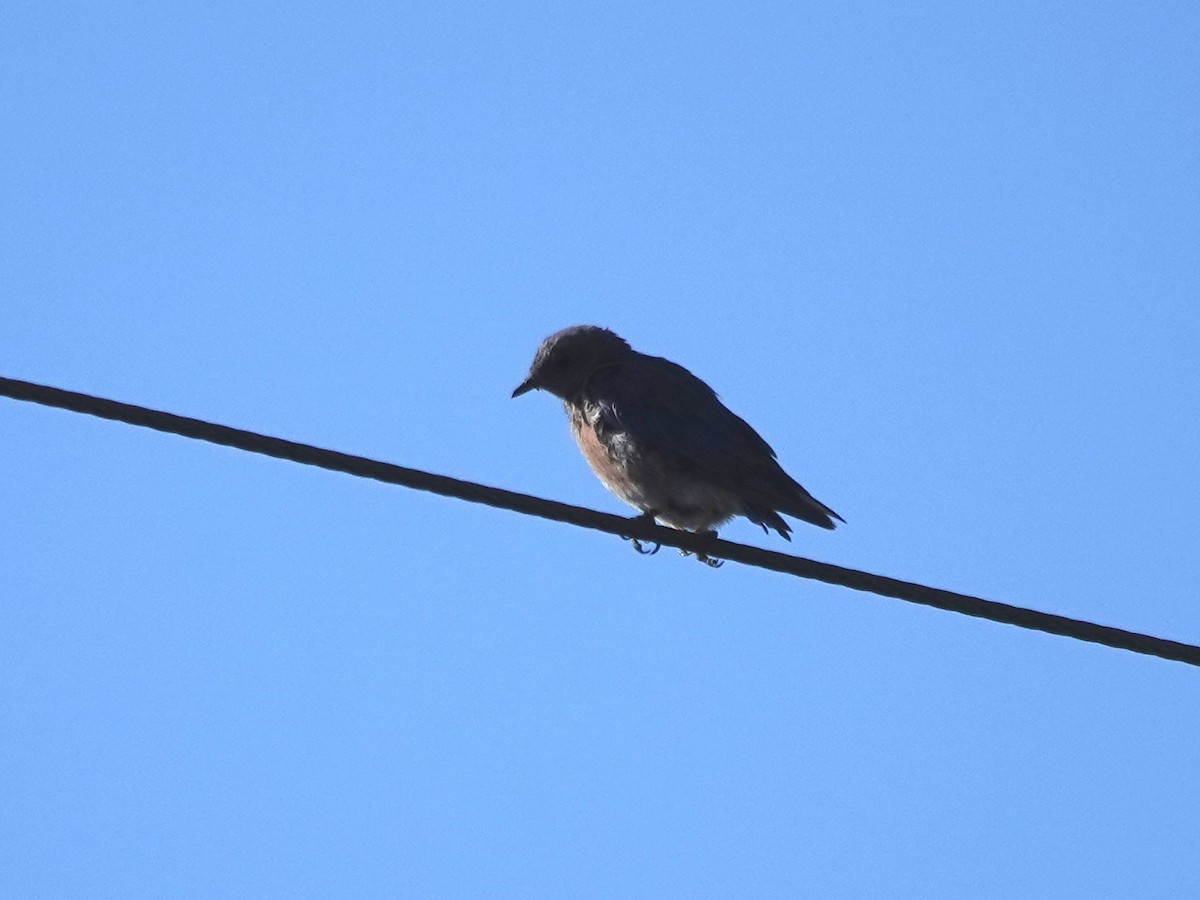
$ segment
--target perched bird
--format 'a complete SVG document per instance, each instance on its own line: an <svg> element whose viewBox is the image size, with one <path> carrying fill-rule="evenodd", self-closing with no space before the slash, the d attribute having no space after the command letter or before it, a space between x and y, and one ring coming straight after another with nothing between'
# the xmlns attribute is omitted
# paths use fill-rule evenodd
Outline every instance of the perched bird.
<svg viewBox="0 0 1200 900"><path fill-rule="evenodd" d="M789 540L791 528L780 513L832 530L841 516L820 502L781 468L772 449L751 426L728 409L706 383L673 361L640 353L612 331L594 326L572 326L547 337L538 348L527 378L512 392L514 398L534 389L546 390L563 401L575 439L592 470L612 493L650 518L678 529L706 533L739 514Z"/></svg>

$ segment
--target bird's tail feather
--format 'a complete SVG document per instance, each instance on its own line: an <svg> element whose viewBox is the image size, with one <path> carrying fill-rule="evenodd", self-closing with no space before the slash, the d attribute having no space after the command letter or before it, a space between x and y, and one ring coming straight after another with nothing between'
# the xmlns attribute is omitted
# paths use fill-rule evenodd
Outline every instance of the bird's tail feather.
<svg viewBox="0 0 1200 900"><path fill-rule="evenodd" d="M844 519L832 509L819 501L800 485L793 481L793 488L785 502L774 504L777 510L785 514L829 530L836 528L835 520L844 523Z"/></svg>

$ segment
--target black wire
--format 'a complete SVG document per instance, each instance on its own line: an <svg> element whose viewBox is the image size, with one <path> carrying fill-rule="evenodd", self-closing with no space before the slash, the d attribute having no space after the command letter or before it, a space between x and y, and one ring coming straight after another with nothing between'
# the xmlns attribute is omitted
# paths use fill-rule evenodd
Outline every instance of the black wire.
<svg viewBox="0 0 1200 900"><path fill-rule="evenodd" d="M1200 647L1193 645L957 593L723 540L712 540L690 533L657 525L641 518L631 519L518 493L138 406L0 376L0 396L78 412L252 452L451 497L738 562L749 565L1034 630L1200 666Z"/></svg>

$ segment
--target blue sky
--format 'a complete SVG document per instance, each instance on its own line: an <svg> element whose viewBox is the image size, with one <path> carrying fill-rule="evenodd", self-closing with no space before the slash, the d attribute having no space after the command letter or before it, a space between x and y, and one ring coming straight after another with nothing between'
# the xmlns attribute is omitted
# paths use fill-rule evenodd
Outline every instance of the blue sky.
<svg viewBox="0 0 1200 900"><path fill-rule="evenodd" d="M598 323L701 374L776 447L786 468L848 521L834 534L799 525L791 551L827 561L1192 642L1198 641L1200 242L1200 13L1194 4L579 4L10 4L0 42L0 357L4 373L619 513L572 447L559 404L542 394L509 400L542 336L570 323ZM0 401L0 860L0 892L13 897L1179 897L1200 893L1200 676L1190 668L730 565L714 572L667 551L649 559L602 535L10 401ZM722 535L787 550L742 520Z"/></svg>

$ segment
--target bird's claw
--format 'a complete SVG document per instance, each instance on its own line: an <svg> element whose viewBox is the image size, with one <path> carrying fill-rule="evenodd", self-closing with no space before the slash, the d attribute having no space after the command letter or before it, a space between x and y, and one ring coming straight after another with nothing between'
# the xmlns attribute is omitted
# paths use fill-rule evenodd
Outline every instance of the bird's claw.
<svg viewBox="0 0 1200 900"><path fill-rule="evenodd" d="M655 555L661 548L661 544L654 542L651 549L647 549L648 544L636 538L624 535L620 535L621 538L631 542L636 552L642 555ZM656 515L655 511L651 510L645 512L638 516L632 518L630 521L641 523L656 524Z"/></svg>
<svg viewBox="0 0 1200 900"><path fill-rule="evenodd" d="M623 539L631 542L636 552L642 555L654 555L661 549L661 545L655 541L650 549L646 549L648 545L636 538L622 536Z"/></svg>
<svg viewBox="0 0 1200 900"><path fill-rule="evenodd" d="M724 560L718 559L710 556L704 552L680 549L679 553L683 556L694 556L700 562L712 568L719 568L724 565ZM709 542L714 543L718 536L716 531L711 531L700 534Z"/></svg>
<svg viewBox="0 0 1200 900"><path fill-rule="evenodd" d="M694 556L699 562L703 563L711 568L719 568L724 565L724 560L718 559L707 555L707 554L680 549L680 555L685 557Z"/></svg>

